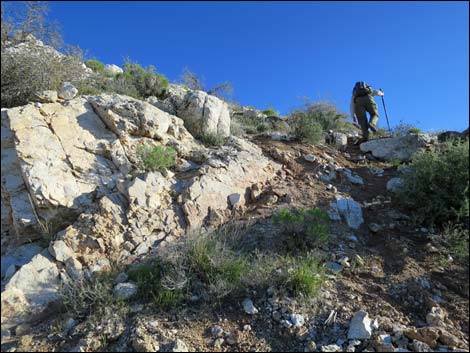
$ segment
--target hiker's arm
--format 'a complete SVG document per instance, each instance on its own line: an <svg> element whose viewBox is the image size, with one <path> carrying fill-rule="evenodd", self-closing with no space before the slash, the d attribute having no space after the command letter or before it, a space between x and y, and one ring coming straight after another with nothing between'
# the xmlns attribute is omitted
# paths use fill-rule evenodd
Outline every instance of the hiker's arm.
<svg viewBox="0 0 470 353"><path fill-rule="evenodd" d="M384 96L384 92L381 90L372 90L372 96Z"/></svg>

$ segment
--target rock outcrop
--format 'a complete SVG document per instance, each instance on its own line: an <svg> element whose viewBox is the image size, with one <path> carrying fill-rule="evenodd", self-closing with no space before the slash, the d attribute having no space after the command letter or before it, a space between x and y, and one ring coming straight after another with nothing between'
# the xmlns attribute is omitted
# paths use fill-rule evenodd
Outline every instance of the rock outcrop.
<svg viewBox="0 0 470 353"><path fill-rule="evenodd" d="M433 139L429 136L425 134L410 134L395 138L385 138L368 141L361 144L360 148L362 152L372 152L373 157L388 161L392 161L396 160L403 161L409 161L414 153L420 149L424 148L429 144L433 142Z"/></svg>
<svg viewBox="0 0 470 353"><path fill-rule="evenodd" d="M148 99L149 102L159 108L184 120L185 127L189 130L191 134L198 137L207 134L217 134L226 137L230 135L230 114L227 103L218 98L203 91L197 91L189 90L177 85L171 85L168 91L168 97L163 100L159 100L154 97Z"/></svg>
<svg viewBox="0 0 470 353"><path fill-rule="evenodd" d="M46 230L53 239L45 250L40 247L25 250L23 255L7 249L1 260L9 267L2 274L7 280L2 297L2 323L9 327L25 322L38 315L58 299L58 283L79 280L109 269L112 261L129 263L153 249L171 242L186 231L222 223L250 202L250 186L259 185L274 177L280 166L263 156L259 148L247 141L232 136L220 149L206 149L186 130L182 119L161 110L147 102L120 95L101 95L71 99L64 103L32 104L2 111L2 224L7 228L2 235L2 245L11 246L43 237ZM173 146L177 152L180 168L160 172L147 172L143 170L136 149L140 144ZM14 313L19 311L30 313L22 316ZM181 168L185 162L192 168Z"/></svg>

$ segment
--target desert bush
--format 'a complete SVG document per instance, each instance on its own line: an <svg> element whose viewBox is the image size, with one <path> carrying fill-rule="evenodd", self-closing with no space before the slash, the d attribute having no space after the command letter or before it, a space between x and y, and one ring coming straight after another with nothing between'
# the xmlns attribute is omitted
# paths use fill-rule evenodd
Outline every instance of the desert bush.
<svg viewBox="0 0 470 353"><path fill-rule="evenodd" d="M69 56L59 57L51 53L51 51L42 47L33 46L29 51L22 50L16 52L2 51L1 58L1 95L2 107L12 107L26 104L33 98L35 93L42 90L58 90L61 84L66 81L74 83L80 79L80 74L84 72L81 63L81 56L76 52L72 54L77 56Z"/></svg>
<svg viewBox="0 0 470 353"><path fill-rule="evenodd" d="M102 62L92 59L94 60L88 60L84 62L86 66L96 72L103 73L104 71L104 65Z"/></svg>
<svg viewBox="0 0 470 353"><path fill-rule="evenodd" d="M146 68L141 67L138 63L133 63L127 59L123 67L124 72L122 74L118 74L116 78L119 81L123 81L130 85L134 86L140 97L145 98L150 96L163 97L167 90L169 83L168 79L164 76L156 72L154 66L149 66Z"/></svg>
<svg viewBox="0 0 470 353"><path fill-rule="evenodd" d="M326 132L330 130L339 131L346 131L353 130L352 124L348 123L346 115L338 111L334 105L322 102L313 102L307 101L302 107L295 110L290 115L287 121L291 126L293 134L299 139L307 143L316 144L323 141Z"/></svg>
<svg viewBox="0 0 470 353"><path fill-rule="evenodd" d="M290 121L292 125L292 129L294 136L295 136L302 141L313 144L316 144L324 140L325 131L322 127L322 125L314 119L313 115L305 112L294 112L290 117Z"/></svg>
<svg viewBox="0 0 470 353"><path fill-rule="evenodd" d="M142 168L147 171L161 171L165 169L165 168L169 168L175 164L176 152L172 147L159 146L139 145L136 150L139 157L141 161Z"/></svg>
<svg viewBox="0 0 470 353"><path fill-rule="evenodd" d="M121 300L116 299L113 295L113 283L112 276L102 274L90 279L83 278L78 280L62 284L59 290L62 298L65 309L75 317L82 318L91 316L99 320L106 312L106 308L114 308L116 311L121 310L125 310L125 303Z"/></svg>
<svg viewBox="0 0 470 353"><path fill-rule="evenodd" d="M1 74L1 97L2 107L11 107L25 104L32 99L35 93L42 90L57 90L64 81L72 82L73 84L83 76L84 71L82 66L83 58L83 53L80 48L70 46L62 47L61 35L55 24L46 19L48 9L47 2L22 2L20 7L11 6L9 11L4 12L4 3L2 2ZM66 55L58 55L54 48L60 45ZM41 45L37 40L52 46Z"/></svg>
<svg viewBox="0 0 470 353"><path fill-rule="evenodd" d="M227 138L217 133L203 133L199 138L205 145L210 146L220 146L225 144L227 139Z"/></svg>
<svg viewBox="0 0 470 353"><path fill-rule="evenodd" d="M180 82L189 89L194 90L200 90L205 91L209 94L217 97L224 100L228 100L232 96L233 92L233 85L227 81L217 85L209 89L205 87L204 81L204 77L197 74L191 71L187 67L183 69Z"/></svg>
<svg viewBox="0 0 470 353"><path fill-rule="evenodd" d="M403 186L396 196L396 201L411 209L418 223L440 226L448 222L461 222L469 218L469 144L468 140L463 142L449 142L432 151L420 152L414 155L411 163L405 168L401 168L401 176L404 182Z"/></svg>
<svg viewBox="0 0 470 353"><path fill-rule="evenodd" d="M281 232L284 235L285 245L288 250L297 250L310 249L324 244L329 239L329 219L327 213L318 208L306 209L300 209L290 210L286 208L282 208L277 214L273 216L273 222L280 226Z"/></svg>

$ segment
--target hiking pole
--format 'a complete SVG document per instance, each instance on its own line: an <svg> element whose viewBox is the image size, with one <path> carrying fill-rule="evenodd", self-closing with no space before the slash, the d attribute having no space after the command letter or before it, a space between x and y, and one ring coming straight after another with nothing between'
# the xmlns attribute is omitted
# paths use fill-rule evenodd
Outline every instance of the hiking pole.
<svg viewBox="0 0 470 353"><path fill-rule="evenodd" d="M388 127L390 134L391 132L391 130L388 117L385 105L384 98L385 97L381 96L384 110L386 117ZM383 92L383 91L381 88L380 90Z"/></svg>

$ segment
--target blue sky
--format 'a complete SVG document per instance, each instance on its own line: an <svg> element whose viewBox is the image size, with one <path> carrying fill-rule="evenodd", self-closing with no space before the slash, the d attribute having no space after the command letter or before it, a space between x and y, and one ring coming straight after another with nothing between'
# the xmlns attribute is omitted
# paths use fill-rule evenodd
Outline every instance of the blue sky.
<svg viewBox="0 0 470 353"><path fill-rule="evenodd" d="M261 109L271 106L285 114L303 103L302 97L307 96L314 100L327 99L335 103L343 111L349 111L350 92L355 81L363 80L385 91L385 101L392 126L402 120L428 131L441 129L461 131L469 126L469 3L463 2L290 2L50 2L50 17L61 24L66 42L79 45L100 62L121 64L126 56L143 65L152 64L171 80L179 80L184 66L203 76L208 87L227 80L232 82L234 87L234 99L244 105L251 105ZM381 100L377 97L381 115L379 126L386 127Z"/></svg>

